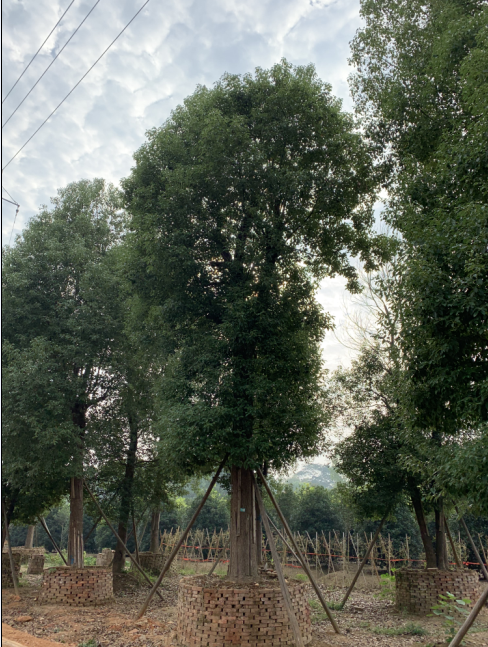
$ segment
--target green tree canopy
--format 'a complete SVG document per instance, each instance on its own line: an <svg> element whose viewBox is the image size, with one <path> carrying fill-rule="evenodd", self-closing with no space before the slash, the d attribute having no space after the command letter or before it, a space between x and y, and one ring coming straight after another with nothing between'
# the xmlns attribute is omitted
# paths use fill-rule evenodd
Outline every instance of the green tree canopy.
<svg viewBox="0 0 488 647"><path fill-rule="evenodd" d="M487 324L488 314L488 264L486 251L488 242L488 110L488 6L481 0L363 0L360 9L365 22L352 43L352 61L358 70L352 78L353 94L369 134L388 154L394 170L389 188L388 219L401 232L403 243L403 262L400 267L401 279L398 283L398 309L402 316L401 339L406 364L414 386L414 410L420 427L436 426L439 432L465 428L487 420L488 384Z"/></svg>
<svg viewBox="0 0 488 647"><path fill-rule="evenodd" d="M357 288L356 273L348 258L357 254L368 267L386 255L386 239L371 236L372 206L379 173L374 172L371 152L326 85L317 78L314 67L293 67L284 61L269 70L257 69L255 75L225 75L211 90L201 86L175 110L165 124L148 132L148 141L135 153L136 166L123 184L131 220L134 254L131 276L166 361L157 389L159 406L158 423L167 454L188 471L213 466L229 451L231 464L246 466L266 462L277 469L321 450L327 418L322 401L322 372L319 343L330 322L313 297L319 280L327 275L346 275L351 289Z"/></svg>
<svg viewBox="0 0 488 647"><path fill-rule="evenodd" d="M116 369L119 342L123 321L120 298L120 283L113 251L120 239L123 224L120 193L102 180L84 181L71 184L59 191L50 208L44 207L29 223L12 248L3 251L3 436L3 470L12 487L27 501L32 491L47 493L43 500L36 498L30 511L24 512L24 517L40 513L53 503L51 493L67 492L70 477L81 479L86 452L95 445L90 441L98 407L107 400L118 384L120 376ZM78 519L81 533L82 508Z"/></svg>

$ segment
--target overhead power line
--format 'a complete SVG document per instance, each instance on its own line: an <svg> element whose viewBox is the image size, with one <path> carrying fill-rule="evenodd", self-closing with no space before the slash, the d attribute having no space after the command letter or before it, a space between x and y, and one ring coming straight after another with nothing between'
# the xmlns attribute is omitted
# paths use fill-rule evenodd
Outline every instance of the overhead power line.
<svg viewBox="0 0 488 647"><path fill-rule="evenodd" d="M93 11L101 0L97 0L97 1L90 10L57 54L31 88L4 123L2 125L2 129L7 124L24 102L32 92L44 76L60 55Z"/></svg>
<svg viewBox="0 0 488 647"><path fill-rule="evenodd" d="M2 169L2 173L33 138L47 122L50 118L79 85L105 54L111 47L130 25L149 2L151 0L146 0L146 1L127 24L125 26L94 63L81 78L70 91L62 100L23 145L7 163Z"/></svg>
<svg viewBox="0 0 488 647"><path fill-rule="evenodd" d="M72 0L68 7L59 19L46 38L41 45L28 64L9 91L2 101L2 105L4 102L18 83L27 70L30 66L49 38L61 21L71 7L75 0Z"/></svg>
<svg viewBox="0 0 488 647"><path fill-rule="evenodd" d="M2 188L7 194L11 199L13 202L13 204L19 205L18 204L11 195L2 184Z"/></svg>

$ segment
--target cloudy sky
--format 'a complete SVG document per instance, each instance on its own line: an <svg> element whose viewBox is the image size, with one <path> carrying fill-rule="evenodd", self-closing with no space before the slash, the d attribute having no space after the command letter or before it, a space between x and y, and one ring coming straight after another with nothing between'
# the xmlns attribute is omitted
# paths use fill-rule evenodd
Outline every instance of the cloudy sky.
<svg viewBox="0 0 488 647"><path fill-rule="evenodd" d="M211 86L224 72L245 73L257 67L269 67L284 57L294 64L314 63L320 77L331 84L336 95L342 98L345 109L352 109L347 83L349 43L360 23L358 0L151 0L136 19L67 100L4 171L1 184L21 206L14 228L15 207L3 201L2 231L4 244L8 244L11 234L19 233L30 217L62 186L82 178L103 177L117 184L131 169L133 152L143 143L146 130L164 122L171 110L200 84ZM2 106L4 123L94 5L94 10L34 90L3 129L3 167L7 163L96 60L146 0L75 0L61 22ZM72 0L3 0L3 75L2 98L6 95L36 51ZM340 325L343 319L344 283L343 279L331 279L323 284L319 299ZM323 345L329 368L348 361L348 353L330 332ZM2 188L2 197L9 197Z"/></svg>

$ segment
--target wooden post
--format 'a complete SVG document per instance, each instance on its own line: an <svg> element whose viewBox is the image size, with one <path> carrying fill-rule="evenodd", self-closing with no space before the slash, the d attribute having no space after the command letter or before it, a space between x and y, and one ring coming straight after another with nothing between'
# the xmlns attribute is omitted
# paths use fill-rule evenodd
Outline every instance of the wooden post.
<svg viewBox="0 0 488 647"><path fill-rule="evenodd" d="M66 566L67 566L67 561L51 534L43 517L38 517L40 523L43 528L48 536L53 545L55 549L59 554L63 560Z"/></svg>
<svg viewBox="0 0 488 647"><path fill-rule="evenodd" d="M362 571L364 566L368 559L373 546L377 539L388 514L388 512L383 518L380 523L370 544L361 563L359 568L355 574L351 584L348 589L341 603L341 608L343 608L354 587L359 576Z"/></svg>
<svg viewBox="0 0 488 647"><path fill-rule="evenodd" d="M126 544L122 540L109 520L103 512L99 504L92 493L85 481L84 485L89 495L92 499L99 512L103 517L105 521L116 538L120 543L127 554L137 569L143 576L148 583L152 586L152 583L150 579L135 559L128 550ZM162 596L159 593L159 597L163 600Z"/></svg>
<svg viewBox="0 0 488 647"><path fill-rule="evenodd" d="M268 536L269 543L282 594L292 630L297 647L304 647L302 636L292 605L287 585L281 567L279 557L271 530L269 520L262 499L261 494L257 485L253 474L254 487L261 518Z"/></svg>
<svg viewBox="0 0 488 647"><path fill-rule="evenodd" d="M3 518L6 535L8 553L13 583L14 587L15 595L20 597L18 582L11 547L8 523L5 508L2 500L2 508Z"/></svg>
<svg viewBox="0 0 488 647"><path fill-rule="evenodd" d="M451 642L449 643L449 647L458 647L461 643L464 637L474 622L479 613L483 607L488 601L488 587L486 587L484 591L478 600L463 624L458 631Z"/></svg>
<svg viewBox="0 0 488 647"><path fill-rule="evenodd" d="M153 596L160 584L164 576L169 569L179 549L185 540L201 510L208 498L228 458L228 454L226 454L217 471L210 483L204 496L198 507L195 511L186 529L182 534L165 563L162 570L140 610L136 618L139 619L144 615Z"/></svg>
<svg viewBox="0 0 488 647"><path fill-rule="evenodd" d="M476 558L480 565L484 577L488 582L488 574L487 570L479 553L472 537L462 516L460 516L460 520L463 527L468 537L470 543L475 554ZM455 508L457 513L459 513L457 506Z"/></svg>
<svg viewBox="0 0 488 647"><path fill-rule="evenodd" d="M340 633L337 623L331 613L323 596L322 592L317 585L311 573L307 563L301 554L299 550L293 535L283 514L264 476L258 467L257 472L267 492L269 497L275 508L283 526L290 539L292 545L298 558L310 581L318 598L322 605L336 633Z"/></svg>

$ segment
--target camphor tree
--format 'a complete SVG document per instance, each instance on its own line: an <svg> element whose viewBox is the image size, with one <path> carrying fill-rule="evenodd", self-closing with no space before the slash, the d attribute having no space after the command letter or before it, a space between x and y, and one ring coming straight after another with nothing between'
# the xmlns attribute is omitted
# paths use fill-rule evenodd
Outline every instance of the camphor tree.
<svg viewBox="0 0 488 647"><path fill-rule="evenodd" d="M135 153L135 166L123 185L131 219L132 279L164 358L164 369L156 386L157 410L155 426L161 429L162 452L188 473L209 473L228 453L231 487L231 542L230 577L257 576L257 545L252 536L256 523L251 469L258 465L278 470L323 449L328 415L323 406L323 373L319 344L331 321L315 301L314 294L322 277L340 274L347 277L350 290L357 288L356 275L348 256L357 254L369 268L387 255L386 238L371 236L372 205L381 170L372 168L372 154L326 85L318 79L313 66L294 67L283 61L269 70L256 69L255 75L226 75L211 89L200 87L178 107L164 125L148 132L148 141Z"/></svg>
<svg viewBox="0 0 488 647"><path fill-rule="evenodd" d="M410 406L406 410L412 441L429 460L415 463L423 478L437 480L436 517L442 524L443 502L442 492L460 494L482 506L487 490L482 486L487 454L488 385L488 257L486 252L488 241L488 112L485 107L488 90L488 6L484 0L362 0L361 11L366 23L352 42L352 61L358 68L351 81L357 108L363 118L368 135L385 151L393 167L387 214L390 223L402 234L400 273L395 308L401 320L399 341L409 381ZM471 458L477 469L471 474Z"/></svg>
<svg viewBox="0 0 488 647"><path fill-rule="evenodd" d="M117 361L117 345L122 326L122 311L119 298L120 286L112 251L119 241L122 227L120 194L100 179L74 183L59 191L50 208L45 207L30 222L12 248L3 251L3 467L13 489L17 488L20 498L32 491L54 490L58 497L62 482L65 492L69 483L71 509L68 547L69 565L83 566L83 465L88 449L87 436L91 429L91 416L96 407L108 398L117 385L118 373L112 369ZM48 495L37 504L36 514L52 503Z"/></svg>

